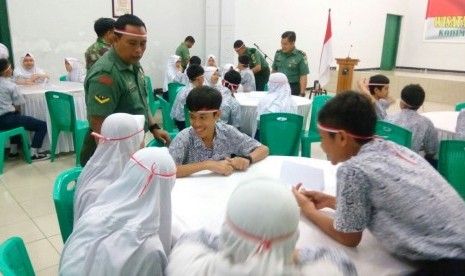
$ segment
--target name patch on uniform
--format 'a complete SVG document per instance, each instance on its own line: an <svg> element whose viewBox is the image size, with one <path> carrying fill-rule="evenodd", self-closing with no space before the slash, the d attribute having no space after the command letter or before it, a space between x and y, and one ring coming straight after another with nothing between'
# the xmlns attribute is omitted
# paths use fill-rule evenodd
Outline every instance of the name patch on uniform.
<svg viewBox="0 0 465 276"><path fill-rule="evenodd" d="M95 98L95 99L98 103L103 104L104 104L110 101L110 98L109 97L105 97L100 95L97 95L93 97Z"/></svg>
<svg viewBox="0 0 465 276"><path fill-rule="evenodd" d="M113 79L111 77L107 76L102 76L99 78L99 82L105 85L110 86L113 84Z"/></svg>
<svg viewBox="0 0 465 276"><path fill-rule="evenodd" d="M130 87L129 88L129 92L132 93L137 91L137 86L135 85Z"/></svg>

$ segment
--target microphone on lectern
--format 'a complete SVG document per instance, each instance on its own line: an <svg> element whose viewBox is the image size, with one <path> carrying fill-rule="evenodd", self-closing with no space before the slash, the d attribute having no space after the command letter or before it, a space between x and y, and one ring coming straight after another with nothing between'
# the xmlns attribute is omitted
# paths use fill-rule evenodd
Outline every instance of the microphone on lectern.
<svg viewBox="0 0 465 276"><path fill-rule="evenodd" d="M348 53L347 58L351 58L350 57L351 50L353 45L351 44L349 48L349 49Z"/></svg>

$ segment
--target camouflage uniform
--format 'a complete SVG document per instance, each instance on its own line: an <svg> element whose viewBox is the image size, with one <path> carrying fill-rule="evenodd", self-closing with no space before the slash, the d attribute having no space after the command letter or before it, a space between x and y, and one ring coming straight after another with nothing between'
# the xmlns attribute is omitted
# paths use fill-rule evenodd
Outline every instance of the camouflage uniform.
<svg viewBox="0 0 465 276"><path fill-rule="evenodd" d="M106 42L105 40L101 38L97 38L97 41L88 48L85 53L86 64L86 68L88 71L90 67L105 53L111 48L111 44Z"/></svg>

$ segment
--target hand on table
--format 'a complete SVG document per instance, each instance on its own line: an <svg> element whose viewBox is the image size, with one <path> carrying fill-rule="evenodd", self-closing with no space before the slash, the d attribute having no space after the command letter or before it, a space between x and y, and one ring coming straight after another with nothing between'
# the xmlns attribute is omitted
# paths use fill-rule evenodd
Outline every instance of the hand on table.
<svg viewBox="0 0 465 276"><path fill-rule="evenodd" d="M239 170L243 171L248 169L247 168L250 166L250 163L248 159L240 157L236 157L232 158L226 158L226 160L235 170Z"/></svg>
<svg viewBox="0 0 465 276"><path fill-rule="evenodd" d="M225 160L220 160L222 161L209 161L208 169L213 172L219 174L223 175L228 176L232 174L234 168L233 167L229 162Z"/></svg>

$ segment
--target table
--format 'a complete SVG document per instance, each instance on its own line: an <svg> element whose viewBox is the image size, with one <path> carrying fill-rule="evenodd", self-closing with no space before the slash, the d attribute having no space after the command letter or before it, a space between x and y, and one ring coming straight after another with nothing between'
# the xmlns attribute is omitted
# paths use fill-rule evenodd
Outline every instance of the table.
<svg viewBox="0 0 465 276"><path fill-rule="evenodd" d="M41 84L33 85L18 85L19 91L24 95L25 103L21 108L22 114L30 116L44 121L47 123L48 133L44 140L41 150L42 151L50 150L51 132L51 124L45 97L45 91L55 91L68 93L74 96L76 115L78 120L87 120L86 115L86 108L83 83L62 81L64 82L52 82L45 85ZM62 132L60 134L56 153L63 152L69 152L74 150L72 134Z"/></svg>
<svg viewBox="0 0 465 276"><path fill-rule="evenodd" d="M455 139L455 130L458 116L459 112L453 111L441 111L437 112L431 112L421 113L421 115L426 117L430 119L437 130L438 131L439 141L444 140L448 140Z"/></svg>
<svg viewBox="0 0 465 276"><path fill-rule="evenodd" d="M235 93L234 96L238 101L241 107L241 124L240 131L250 136L254 137L257 127L257 116L256 111L258 103L266 94L266 92L243 92L241 93ZM307 98L298 96L292 96L292 98L297 105L298 109L298 114L304 117L304 121L303 125L305 129L307 122L308 116L312 101Z"/></svg>
<svg viewBox="0 0 465 276"><path fill-rule="evenodd" d="M224 218L228 199L237 184L245 179L259 175L279 178L281 164L285 159L323 169L324 173L325 192L334 195L336 191L335 175L337 167L331 165L329 161L302 157L269 156L265 159L252 165L246 172L235 172L227 177L203 171L189 177L177 179L172 192L173 227L173 235L176 239L183 233L203 228L219 235ZM299 224L300 236L297 245L298 249L305 246L321 245L339 248L346 252L357 268L359 275L399 275L414 269L409 264L390 255L374 238L369 231L365 231L361 242L357 248L346 247L334 241L311 222L302 216ZM327 211L333 213L332 209Z"/></svg>

